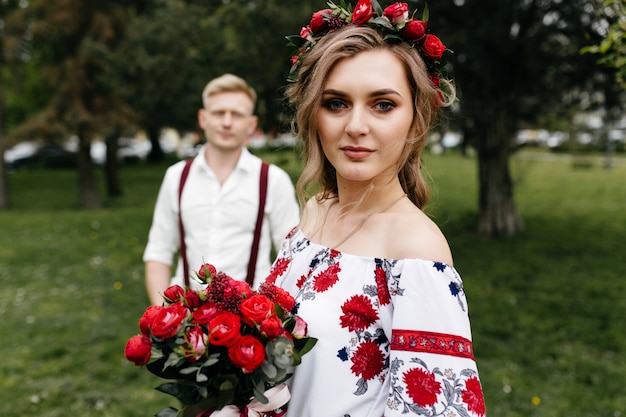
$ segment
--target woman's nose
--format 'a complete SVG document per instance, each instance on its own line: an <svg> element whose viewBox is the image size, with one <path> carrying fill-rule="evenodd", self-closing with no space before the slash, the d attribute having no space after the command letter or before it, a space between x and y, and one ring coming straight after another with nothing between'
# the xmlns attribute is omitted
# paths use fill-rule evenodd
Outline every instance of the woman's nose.
<svg viewBox="0 0 626 417"><path fill-rule="evenodd" d="M354 107L350 113L348 122L347 122L345 130L347 134L353 137L361 136L366 134L370 131L367 122L367 112L363 109L361 109Z"/></svg>

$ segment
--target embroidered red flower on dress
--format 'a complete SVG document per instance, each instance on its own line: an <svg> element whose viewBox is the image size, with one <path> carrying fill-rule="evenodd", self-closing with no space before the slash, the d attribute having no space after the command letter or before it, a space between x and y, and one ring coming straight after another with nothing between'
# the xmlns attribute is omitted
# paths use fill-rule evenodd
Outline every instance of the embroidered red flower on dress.
<svg viewBox="0 0 626 417"><path fill-rule="evenodd" d="M317 292L323 292L327 290L332 286L338 281L338 274L341 270L340 264L335 263L322 272L314 278L314 282L313 289Z"/></svg>
<svg viewBox="0 0 626 417"><path fill-rule="evenodd" d="M404 373L403 379L407 387L408 394L415 404L421 407L427 407L436 403L437 399L437 395L441 393L441 383L436 380L434 374L425 370L418 368L414 368Z"/></svg>
<svg viewBox="0 0 626 417"><path fill-rule="evenodd" d="M341 326L351 331L355 331L364 330L375 322L379 317L370 300L367 296L361 295L355 295L345 302L341 308L344 314L342 314L340 318Z"/></svg>
<svg viewBox="0 0 626 417"><path fill-rule="evenodd" d="M463 402L467 404L468 411L471 411L479 416L484 416L486 411L485 408L484 399L481 385L477 377L473 376L466 381L466 389L462 391L462 398Z"/></svg>
<svg viewBox="0 0 626 417"><path fill-rule="evenodd" d="M381 373L383 368L385 358L383 353L375 342L367 341L361 344L357 349L351 359L352 363L351 371L356 375L362 377L365 381L370 380Z"/></svg>
<svg viewBox="0 0 626 417"><path fill-rule="evenodd" d="M391 298L387 285L387 279L385 271L380 267L376 267L375 275L377 287L377 291L380 304L382 306L390 304Z"/></svg>
<svg viewBox="0 0 626 417"><path fill-rule="evenodd" d="M278 258L274 264L271 271L265 281L273 285L276 281L278 277L282 276L288 268L290 263L290 259L284 258Z"/></svg>

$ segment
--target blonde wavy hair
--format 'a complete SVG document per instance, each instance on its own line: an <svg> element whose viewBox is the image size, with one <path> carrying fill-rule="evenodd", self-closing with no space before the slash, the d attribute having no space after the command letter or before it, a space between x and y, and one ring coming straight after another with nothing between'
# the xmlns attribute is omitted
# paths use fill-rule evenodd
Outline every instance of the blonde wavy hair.
<svg viewBox="0 0 626 417"><path fill-rule="evenodd" d="M422 155L430 130L434 126L442 108L451 105L455 98L455 88L450 80L441 79L441 88L436 88L418 51L406 42L387 42L380 33L371 27L350 25L331 32L322 38L311 51L304 55L295 82L287 87L286 94L288 101L296 108L294 131L302 141L302 150L305 166L296 186L299 201L301 205L314 194L319 201L335 197L337 193L336 171L325 156L322 149L316 127L317 114L321 104L321 92L331 71L339 61L356 55L362 52L383 48L392 52L403 64L414 100L415 113L408 137L397 165L398 177L404 191L413 203L420 208L426 207L429 197L429 188L422 174Z"/></svg>

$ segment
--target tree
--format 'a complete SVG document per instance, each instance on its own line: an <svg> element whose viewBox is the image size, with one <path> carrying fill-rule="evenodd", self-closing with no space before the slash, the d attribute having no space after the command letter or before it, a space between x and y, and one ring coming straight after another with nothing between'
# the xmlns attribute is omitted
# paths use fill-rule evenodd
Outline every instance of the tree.
<svg viewBox="0 0 626 417"><path fill-rule="evenodd" d="M583 47L581 53L589 53L600 54L601 58L598 59L598 63L609 67L615 69L615 79L624 91L626 88L626 3L622 0L605 0L602 7L598 8L597 15L598 20L595 25L603 38L599 44Z"/></svg>
<svg viewBox="0 0 626 417"><path fill-rule="evenodd" d="M509 159L513 149L512 139L516 130L525 124L534 125L545 115L571 108L586 92L597 88L592 84L606 82L600 77L595 77L596 68L588 57L580 56L578 51L583 43L595 0L508 0L456 0L454 4L446 2L431 5L437 26L446 28L445 38L452 51L452 67L460 98L460 117L466 138L473 141L478 153L479 175L479 208L478 231L488 236L511 236L523 231L523 222L515 207L513 187L509 166Z"/></svg>
<svg viewBox="0 0 626 417"><path fill-rule="evenodd" d="M60 130L54 134L56 140L61 140L73 133L79 137L78 158L78 183L80 204L86 208L97 208L102 204L97 190L95 172L90 153L91 141L99 134L106 134L108 129L127 124L133 113L116 93L117 79L111 66L110 53L118 47L125 34L125 26L131 6L144 3L130 0L102 1L76 0L61 0L54 2L32 2L26 7L13 13L10 18L19 38L31 33L33 46L41 58L41 77L51 90L46 104L37 117L31 118L11 133L14 137L30 135L42 126L60 126Z"/></svg>

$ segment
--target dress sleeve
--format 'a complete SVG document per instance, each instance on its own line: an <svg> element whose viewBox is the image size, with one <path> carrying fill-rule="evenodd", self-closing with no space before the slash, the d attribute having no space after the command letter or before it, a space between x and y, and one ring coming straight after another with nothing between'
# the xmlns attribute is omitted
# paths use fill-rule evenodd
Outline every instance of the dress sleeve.
<svg viewBox="0 0 626 417"><path fill-rule="evenodd" d="M450 417L486 416L482 390L473 353L471 332L466 299L461 278L453 267L442 263L418 260L401 261L389 269L387 282L392 305L389 374L389 392L384 417L415 415L427 416L438 415Z"/></svg>

